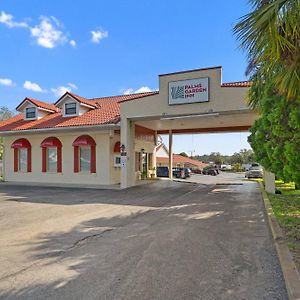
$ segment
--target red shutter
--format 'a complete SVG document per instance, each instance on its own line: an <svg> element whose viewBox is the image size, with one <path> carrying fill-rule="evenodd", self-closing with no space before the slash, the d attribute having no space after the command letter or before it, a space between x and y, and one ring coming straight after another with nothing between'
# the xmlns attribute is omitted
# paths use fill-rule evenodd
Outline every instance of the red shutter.
<svg viewBox="0 0 300 300"><path fill-rule="evenodd" d="M18 154L19 150L18 148L14 148L14 172L18 172L19 167L18 164L19 163L18 159L19 153Z"/></svg>
<svg viewBox="0 0 300 300"><path fill-rule="evenodd" d="M96 148L93 144L93 146L91 146L91 173L96 173Z"/></svg>
<svg viewBox="0 0 300 300"><path fill-rule="evenodd" d="M47 172L47 148L43 147L42 150L42 172Z"/></svg>
<svg viewBox="0 0 300 300"><path fill-rule="evenodd" d="M31 167L32 162L31 153L31 146L27 148L27 172L31 172L32 170L32 165Z"/></svg>
<svg viewBox="0 0 300 300"><path fill-rule="evenodd" d="M57 150L57 172L60 173L62 172L62 147L58 147Z"/></svg>
<svg viewBox="0 0 300 300"><path fill-rule="evenodd" d="M79 171L79 148L78 146L74 146L74 173L78 173Z"/></svg>

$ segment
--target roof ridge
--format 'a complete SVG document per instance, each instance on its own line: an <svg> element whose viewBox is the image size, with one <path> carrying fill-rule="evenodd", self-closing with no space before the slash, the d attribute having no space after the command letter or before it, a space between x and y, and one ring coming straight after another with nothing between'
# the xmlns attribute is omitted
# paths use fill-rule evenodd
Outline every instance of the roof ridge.
<svg viewBox="0 0 300 300"><path fill-rule="evenodd" d="M107 96L95 98L87 98L88 100L92 100L92 101L94 100L101 99L122 97L133 96L137 96L143 94L141 95L150 94L155 94L160 92L157 90L155 91L145 92L135 93L127 94L117 95Z"/></svg>
<svg viewBox="0 0 300 300"><path fill-rule="evenodd" d="M16 107L16 110L18 110L18 108L22 106L22 104L26 101L28 101L40 108L44 109L53 110L51 111L56 112L58 109L55 105L54 103L50 103L37 99L29 97L25 97L22 102Z"/></svg>
<svg viewBox="0 0 300 300"><path fill-rule="evenodd" d="M252 82L253 81L247 80L243 80L245 81L240 81L226 82L221 84L221 87L247 87L251 86Z"/></svg>

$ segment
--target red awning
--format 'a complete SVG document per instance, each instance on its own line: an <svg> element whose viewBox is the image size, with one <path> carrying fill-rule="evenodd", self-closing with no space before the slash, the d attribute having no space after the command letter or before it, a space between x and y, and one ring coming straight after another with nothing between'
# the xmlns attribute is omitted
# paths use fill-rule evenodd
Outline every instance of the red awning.
<svg viewBox="0 0 300 300"><path fill-rule="evenodd" d="M41 147L59 147L57 148L62 147L62 144L58 138L54 137L48 137L50 138L46 138L41 144Z"/></svg>
<svg viewBox="0 0 300 300"><path fill-rule="evenodd" d="M15 141L14 142L11 146L11 148L17 149L20 148L30 148L31 146L30 142L26 139L24 138L20 138L22 139L19 139Z"/></svg>
<svg viewBox="0 0 300 300"><path fill-rule="evenodd" d="M95 146L96 144L93 138L87 135L83 135L79 137L73 142L73 146L85 146L89 145L91 146Z"/></svg>
<svg viewBox="0 0 300 300"><path fill-rule="evenodd" d="M116 142L114 148L114 152L116 153L120 153L121 151L121 143L120 142Z"/></svg>

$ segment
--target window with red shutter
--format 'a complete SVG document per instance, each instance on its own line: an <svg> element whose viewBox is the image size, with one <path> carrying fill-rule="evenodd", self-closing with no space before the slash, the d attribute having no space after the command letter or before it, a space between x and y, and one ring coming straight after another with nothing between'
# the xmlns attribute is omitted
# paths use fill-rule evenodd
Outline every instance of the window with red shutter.
<svg viewBox="0 0 300 300"><path fill-rule="evenodd" d="M54 137L49 137L45 139L44 139L42 143L41 142L42 152L42 172L54 172L61 173L62 171L62 144L58 138Z"/></svg>
<svg viewBox="0 0 300 300"><path fill-rule="evenodd" d="M20 138L22 139L18 139L12 143L11 148L13 149L14 153L14 172L31 172L31 146L30 142L26 139L24 138Z"/></svg>
<svg viewBox="0 0 300 300"><path fill-rule="evenodd" d="M81 172L85 172L96 173L96 143L94 139L90 136L88 135L82 135L77 138L73 143L74 151L74 172L76 173Z"/></svg>

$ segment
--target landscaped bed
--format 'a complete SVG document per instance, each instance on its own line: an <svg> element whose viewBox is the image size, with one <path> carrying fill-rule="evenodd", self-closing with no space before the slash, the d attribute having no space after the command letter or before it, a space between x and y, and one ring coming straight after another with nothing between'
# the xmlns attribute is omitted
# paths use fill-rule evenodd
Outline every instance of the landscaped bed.
<svg viewBox="0 0 300 300"><path fill-rule="evenodd" d="M292 254L299 271L300 269L300 190L296 190L294 183L284 183L281 181L276 181L276 185L277 189L281 191L282 194L277 194L275 195L269 194L269 198L275 215L281 228L282 228L286 238L287 244Z"/></svg>

